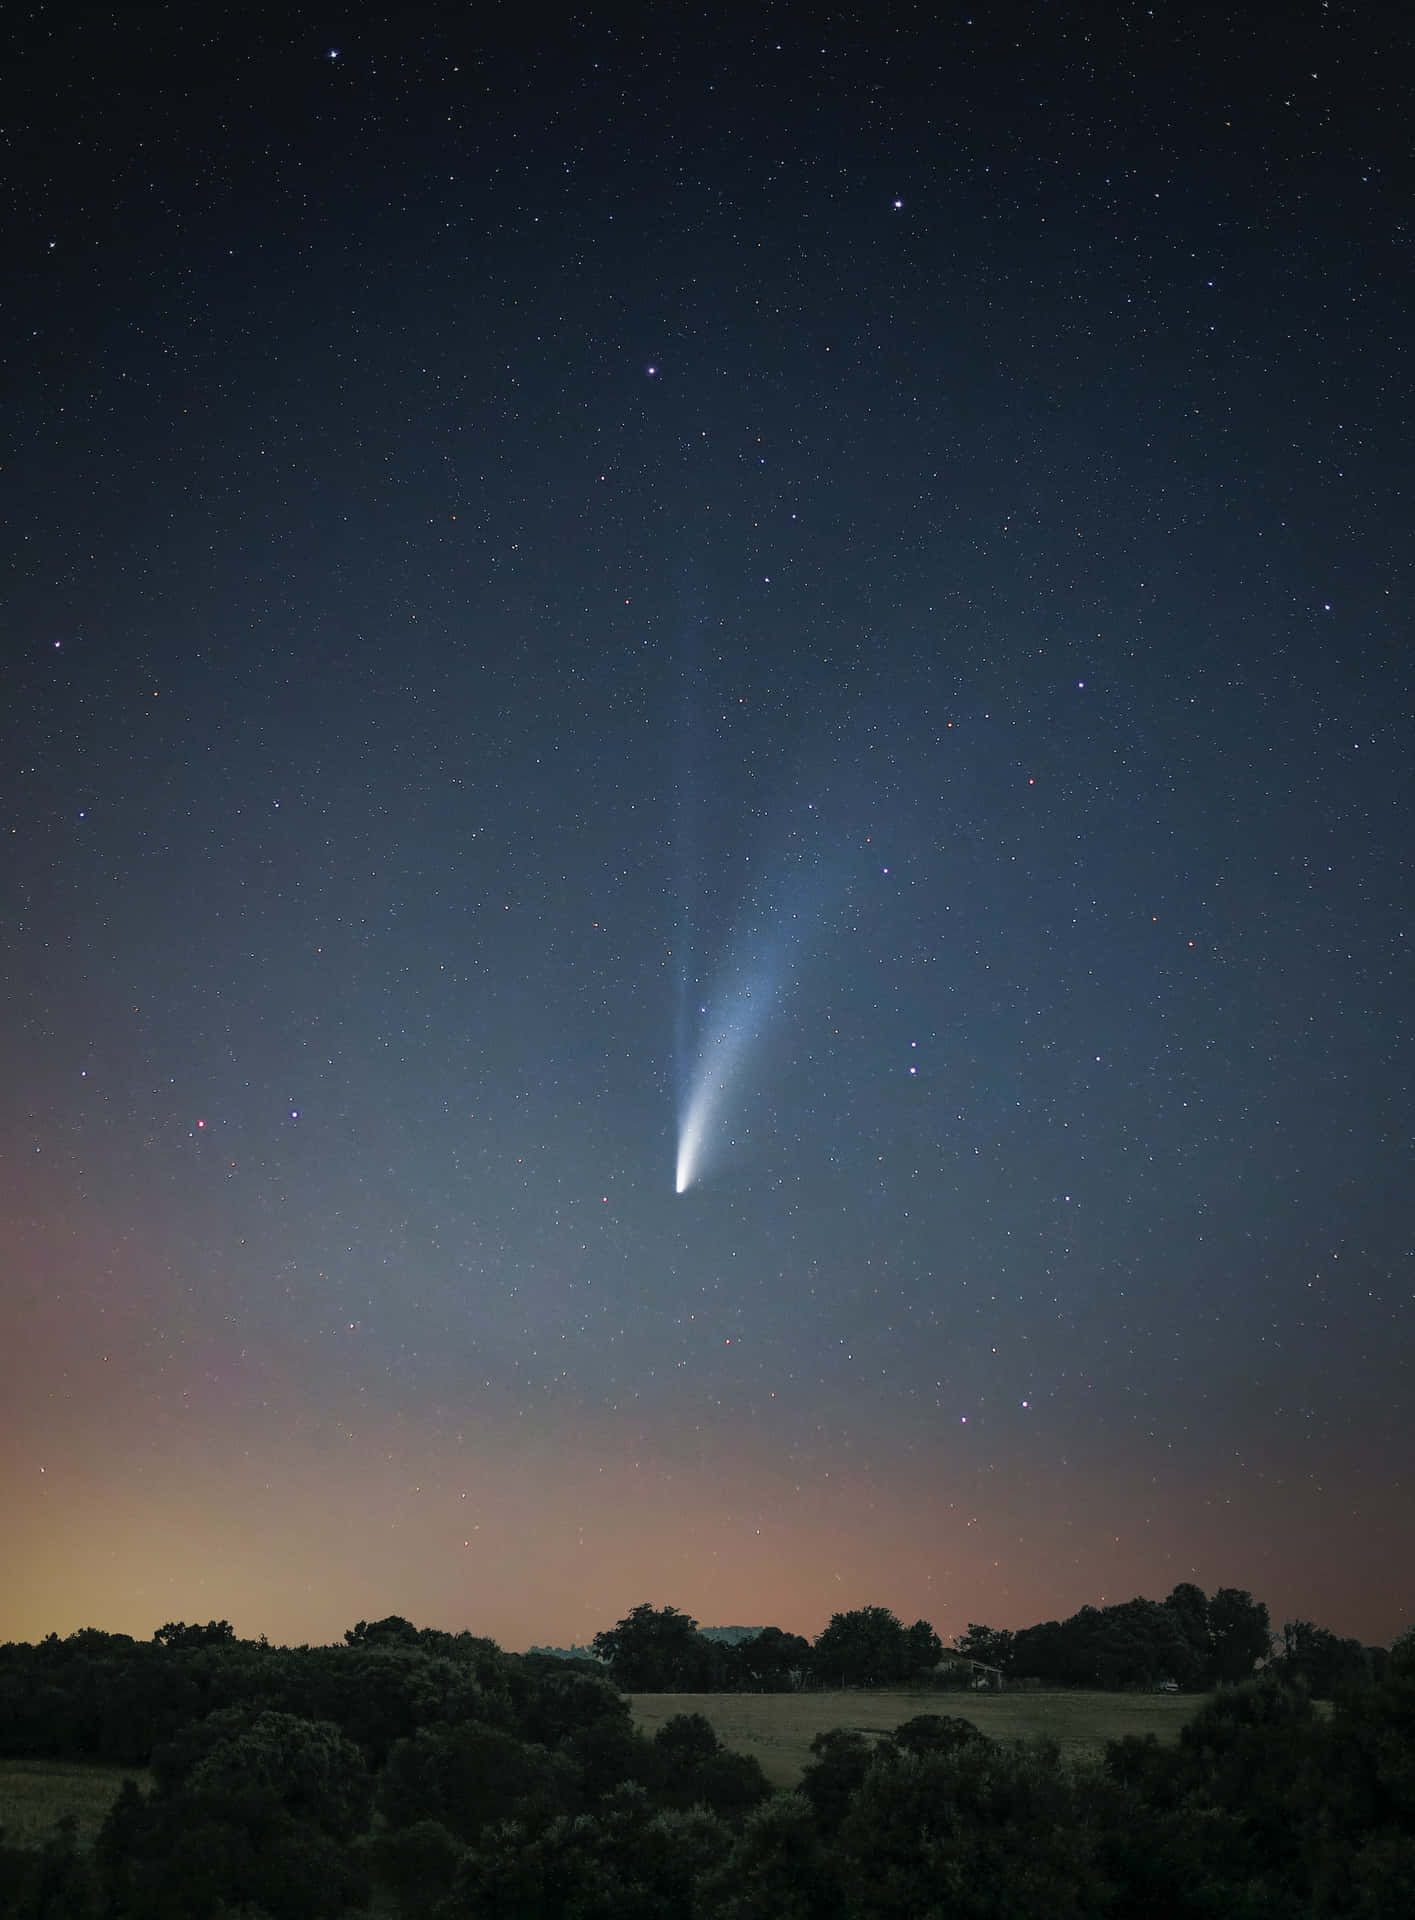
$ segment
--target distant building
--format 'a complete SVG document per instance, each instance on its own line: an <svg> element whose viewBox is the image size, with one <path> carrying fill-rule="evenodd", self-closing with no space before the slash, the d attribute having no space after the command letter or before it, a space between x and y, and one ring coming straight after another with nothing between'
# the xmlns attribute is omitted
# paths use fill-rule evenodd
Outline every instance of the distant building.
<svg viewBox="0 0 1415 1920"><path fill-rule="evenodd" d="M969 1690L1003 1691L1007 1685L1006 1678L1001 1669L958 1653L945 1656L932 1671L947 1684L951 1683Z"/></svg>

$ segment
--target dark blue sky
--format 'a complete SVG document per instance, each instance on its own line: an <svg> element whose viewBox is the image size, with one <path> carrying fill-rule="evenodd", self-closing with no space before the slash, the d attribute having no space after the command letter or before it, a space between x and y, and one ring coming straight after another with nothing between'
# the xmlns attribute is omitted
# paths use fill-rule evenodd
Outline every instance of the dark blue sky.
<svg viewBox="0 0 1415 1920"><path fill-rule="evenodd" d="M20 1546L0 1633L226 1615L244 1632L317 1639L390 1611L520 1644L584 1639L642 1600L811 1632L848 1604L1011 1626L1196 1578L1372 1640L1410 1623L1412 1386L1410 45L1393 13L1306 4L1280 12L946 13L921 25L777 8L721 24L591 17L551 41L512 11L405 12L334 28L250 11L33 9L7 66L4 533L0 1378L10 1539ZM703 1056L713 1094L688 1192L673 1191Z"/></svg>

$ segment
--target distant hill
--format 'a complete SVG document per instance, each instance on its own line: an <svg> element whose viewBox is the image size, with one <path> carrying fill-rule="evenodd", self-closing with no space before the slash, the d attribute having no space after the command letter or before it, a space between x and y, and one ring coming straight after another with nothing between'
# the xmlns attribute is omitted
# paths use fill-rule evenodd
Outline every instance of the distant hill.
<svg viewBox="0 0 1415 1920"><path fill-rule="evenodd" d="M530 1646L528 1653L563 1659L587 1660L602 1664L592 1647L573 1645L568 1648L545 1646Z"/></svg>

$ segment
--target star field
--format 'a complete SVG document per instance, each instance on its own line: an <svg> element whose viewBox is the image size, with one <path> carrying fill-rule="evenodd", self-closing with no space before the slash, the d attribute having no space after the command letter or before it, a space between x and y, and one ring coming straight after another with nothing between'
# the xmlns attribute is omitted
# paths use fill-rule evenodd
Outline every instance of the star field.
<svg viewBox="0 0 1415 1920"><path fill-rule="evenodd" d="M1411 1079L1409 88L1392 24L1372 11L1308 4L1282 16L951 14L910 26L793 10L650 30L583 18L559 37L435 13L310 29L281 16L29 16L4 85L7 151L0 993L0 1400L11 1577L0 1586L0 1637L228 1616L242 1633L321 1641L389 1612L519 1646L584 1641L642 1600L814 1634L842 1606L1010 1627L1194 1580L1373 1641L1408 1626L1415 1575ZM693 1073L725 1034L731 1061L688 1180L679 1141Z"/></svg>

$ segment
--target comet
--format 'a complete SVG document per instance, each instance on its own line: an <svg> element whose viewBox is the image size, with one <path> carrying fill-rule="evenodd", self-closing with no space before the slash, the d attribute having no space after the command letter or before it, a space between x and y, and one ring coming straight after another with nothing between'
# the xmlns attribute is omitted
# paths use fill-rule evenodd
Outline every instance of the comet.
<svg viewBox="0 0 1415 1920"><path fill-rule="evenodd" d="M777 863L774 880L754 889L744 910L744 918L709 998L702 1004L688 997L693 982L680 975L679 1092L675 1193L682 1195L701 1182L737 1142L734 1127L750 1075L763 1051L761 1041L795 977L801 947L809 930L817 925L835 886L828 866L810 848Z"/></svg>
<svg viewBox="0 0 1415 1920"><path fill-rule="evenodd" d="M678 956L676 1026L677 1139L673 1188L680 1197L699 1184L736 1143L741 1105L750 1074L766 1051L760 1042L795 972L795 961L807 930L817 926L839 884L839 853L827 848L818 788L778 815L775 833L755 857L740 850L730 859L733 835L714 819L712 834L705 833L703 818L707 775L697 766L704 733L698 715L709 694L695 623L687 622L683 635L676 762L677 782L676 836L681 891L672 944ZM716 921L729 936L716 969L699 964L704 933ZM719 908L734 871L741 875L735 919L719 921Z"/></svg>
<svg viewBox="0 0 1415 1920"><path fill-rule="evenodd" d="M707 1017L690 1071L680 1111L674 1190L681 1196L699 1180L721 1147L724 1114L746 1058L759 1034L776 993L770 962L755 970L752 980L721 991L712 1010L702 1006L698 1014Z"/></svg>

